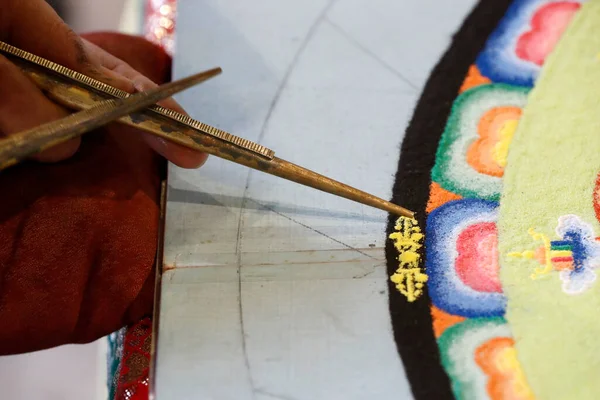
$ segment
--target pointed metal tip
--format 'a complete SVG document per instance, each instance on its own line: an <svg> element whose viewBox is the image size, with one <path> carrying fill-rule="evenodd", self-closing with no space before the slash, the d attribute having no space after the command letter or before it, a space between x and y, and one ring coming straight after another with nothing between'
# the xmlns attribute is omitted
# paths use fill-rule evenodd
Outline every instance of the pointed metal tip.
<svg viewBox="0 0 600 400"><path fill-rule="evenodd" d="M390 203L393 204L393 208L391 211L395 213L397 215L409 218L416 220L416 213L405 208L397 205Z"/></svg>
<svg viewBox="0 0 600 400"><path fill-rule="evenodd" d="M203 82L212 78L220 74L223 70L219 67L218 67L208 70L162 85L152 90L157 92L168 93L174 94Z"/></svg>
<svg viewBox="0 0 600 400"><path fill-rule="evenodd" d="M220 74L222 71L220 67L216 67L178 80L173 81L145 91L134 94L123 100L124 103L150 104L164 99L173 95L210 79Z"/></svg>

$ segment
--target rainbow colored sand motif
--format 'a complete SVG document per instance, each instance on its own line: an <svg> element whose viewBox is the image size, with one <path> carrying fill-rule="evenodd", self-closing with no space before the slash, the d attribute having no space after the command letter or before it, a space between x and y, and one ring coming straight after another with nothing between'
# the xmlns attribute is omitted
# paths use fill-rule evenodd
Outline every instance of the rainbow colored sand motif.
<svg viewBox="0 0 600 400"><path fill-rule="evenodd" d="M596 274L594 270L600 267L600 243L595 238L592 226L584 222L577 215L567 215L559 217L556 229L556 235L561 239L557 240L550 240L546 235L535 232L531 227L528 232L534 240L541 240L543 245L534 250L528 250L520 252L510 252L508 256L537 260L542 267L536 267L531 275L531 279L537 279L554 271L558 271L562 283L562 290L569 294L580 294L590 288L596 279Z"/></svg>
<svg viewBox="0 0 600 400"><path fill-rule="evenodd" d="M498 204L487 200L468 198L448 202L434 209L427 218L425 243L426 253L426 268L429 278L429 294L432 304L448 314L470 318L504 316L506 299L503 293L498 276L497 236L496 225Z"/></svg>
<svg viewBox="0 0 600 400"><path fill-rule="evenodd" d="M496 399L533 400L534 396L526 381L524 374L517 359L509 326L502 317L493 318L478 318L468 319L452 326L445 330L438 340L442 364L452 380L452 389L456 397L460 399L482 399L490 397Z"/></svg>
<svg viewBox="0 0 600 400"><path fill-rule="evenodd" d="M555 1L543 0L516 0L511 5L500 24L489 38L484 49L478 56L476 64L481 73L493 81L518 86L530 87L534 86L546 58L552 51L566 29L575 13L580 9L582 0Z"/></svg>
<svg viewBox="0 0 600 400"><path fill-rule="evenodd" d="M389 237L394 243L395 248L399 251L399 267L390 279L396 286L397 290L406 297L409 302L413 302L422 295L424 286L428 279L427 275L423 272L419 266L420 262L420 256L418 251L422 246L422 242L424 237L416 220L405 217L400 217L397 221L395 227L396 232L392 233Z"/></svg>
<svg viewBox="0 0 600 400"><path fill-rule="evenodd" d="M506 172L511 170L515 152L533 88L547 59L551 59L554 49L576 13L580 11L582 1L514 0L469 71L457 95L437 149L435 165L431 172L431 181L425 229L425 258L433 326L444 368L451 380L454 394L458 399L531 399L535 397L529 374L539 372L523 366L522 336L513 337L513 323L507 310L506 282L502 279L500 248L498 213L504 203ZM579 264L578 242L573 235L582 226L566 221L565 229L571 232L548 242L548 253L553 266L565 268L558 273L568 276L570 289L588 285L592 268L591 259ZM552 370L558 363L544 365L544 377L554 376ZM507 289L518 288L526 282L520 280ZM556 200L551 194L543 199ZM533 182L546 175L538 175Z"/></svg>
<svg viewBox="0 0 600 400"><path fill-rule="evenodd" d="M502 84L485 84L470 89L460 94L454 103L444 132L438 146L435 165L432 171L432 180L446 190L464 197L475 197L493 201L497 201L500 197L502 185L502 178L509 146L521 114L521 108L525 106L529 89Z"/></svg>
<svg viewBox="0 0 600 400"><path fill-rule="evenodd" d="M600 48L600 1L587 1L582 5L553 52L547 57L545 66L530 95L509 150L508 167L505 171L498 222L501 283L507 299L506 318L514 335L518 358L529 384L538 398L548 400L578 399L597 400L600 395L600 382L596 378L597 374L600 327L595 320L600 304L600 287L597 282L598 252L595 236L600 233L600 228L592 202L599 165L598 161L600 114L594 112L598 107L597 88L589 82L600 82L600 63L594 58ZM543 256L544 263L525 258L507 257L510 252L528 250L535 251L540 244L545 248L537 253ZM535 266L543 273L543 279L530 279ZM528 230L540 236L534 243Z"/></svg>

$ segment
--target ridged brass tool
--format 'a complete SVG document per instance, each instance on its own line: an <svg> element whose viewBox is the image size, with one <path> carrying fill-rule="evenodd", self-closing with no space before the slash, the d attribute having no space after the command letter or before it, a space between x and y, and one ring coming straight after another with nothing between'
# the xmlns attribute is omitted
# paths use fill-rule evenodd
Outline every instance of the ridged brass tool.
<svg viewBox="0 0 600 400"><path fill-rule="evenodd" d="M193 119L175 111L154 104L145 107L129 110L119 115L105 116L102 122L107 123L113 120L129 125L183 146L212 155L322 191L395 214L411 218L415 217L413 212L402 207L274 156L274 151L255 143ZM63 106L75 110L87 110L97 106L101 102L120 100L141 94L133 95L85 75L0 41L0 52L14 63L41 89L52 99ZM80 124L77 118L71 117L70 122Z"/></svg>
<svg viewBox="0 0 600 400"><path fill-rule="evenodd" d="M71 114L64 118L47 123L37 127L8 136L0 140L0 170L16 164L26 158L104 125L132 112L149 106L178 92L215 76L221 72L221 68L215 68L192 76L123 98L105 100L98 102L90 108Z"/></svg>

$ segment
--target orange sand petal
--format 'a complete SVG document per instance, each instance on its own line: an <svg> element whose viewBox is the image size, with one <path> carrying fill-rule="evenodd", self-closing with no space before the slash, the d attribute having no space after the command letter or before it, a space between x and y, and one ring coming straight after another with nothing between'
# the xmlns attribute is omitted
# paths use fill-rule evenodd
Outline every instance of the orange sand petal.
<svg viewBox="0 0 600 400"><path fill-rule="evenodd" d="M465 91L474 87L482 85L491 83L490 79L483 76L475 65L470 65L467 76L464 81L459 91L460 94Z"/></svg>
<svg viewBox="0 0 600 400"><path fill-rule="evenodd" d="M427 214L438 207L450 201L457 200L461 199L463 197L452 192L448 191L444 189L436 182L432 182L430 186L430 193L428 203L426 209Z"/></svg>
<svg viewBox="0 0 600 400"><path fill-rule="evenodd" d="M484 373L488 376L487 391L491 400L504 400L508 399L521 400L533 400L534 396L526 381L523 371L516 357L516 351L514 347L514 339L506 337L497 337L491 339L480 346L475 351L475 361L481 368Z"/></svg>
<svg viewBox="0 0 600 400"><path fill-rule="evenodd" d="M519 107L507 106L502 107L496 107L489 110L482 116L478 124L478 133L480 137L472 143L467 152L466 158L468 163L476 170L482 173L493 176L502 177L504 168L499 165L493 154L494 147L500 140L500 132L503 126L509 121L518 121L521 115L522 111Z"/></svg>
<svg viewBox="0 0 600 400"><path fill-rule="evenodd" d="M431 308L431 312L433 323L433 328L435 337L438 338L442 335L445 330L450 327L465 320L465 317L456 316L445 312L432 305Z"/></svg>

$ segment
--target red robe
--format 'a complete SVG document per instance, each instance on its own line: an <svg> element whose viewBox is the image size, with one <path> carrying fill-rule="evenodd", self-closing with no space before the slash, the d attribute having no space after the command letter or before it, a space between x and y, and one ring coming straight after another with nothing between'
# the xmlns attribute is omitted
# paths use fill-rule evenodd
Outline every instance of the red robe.
<svg viewBox="0 0 600 400"><path fill-rule="evenodd" d="M166 162L150 149L135 130L124 126L112 126L103 130L84 134L79 152L69 160L55 164L24 163L0 173L0 355L28 352L70 343L83 343L93 341L153 312L154 272L159 216L160 172ZM85 35L87 39L123 60L158 84L170 79L170 58L162 49L140 38L125 35L100 33Z"/></svg>

